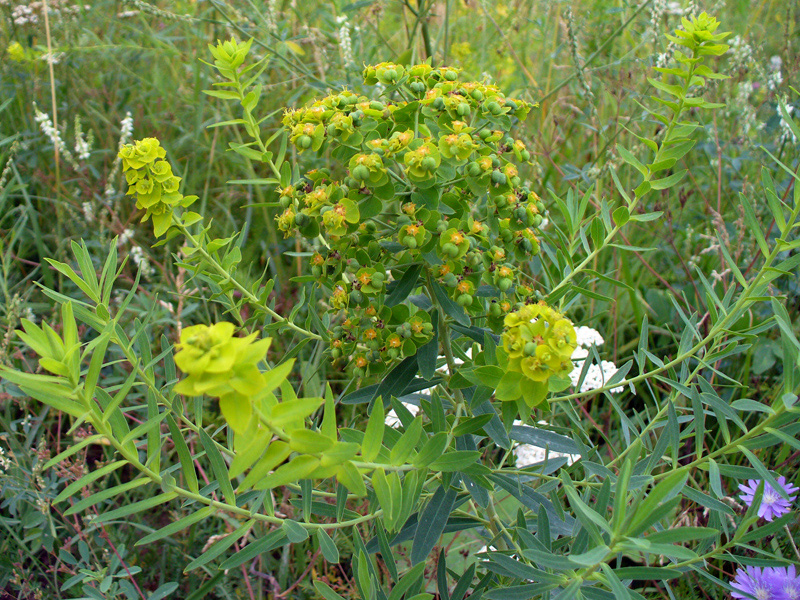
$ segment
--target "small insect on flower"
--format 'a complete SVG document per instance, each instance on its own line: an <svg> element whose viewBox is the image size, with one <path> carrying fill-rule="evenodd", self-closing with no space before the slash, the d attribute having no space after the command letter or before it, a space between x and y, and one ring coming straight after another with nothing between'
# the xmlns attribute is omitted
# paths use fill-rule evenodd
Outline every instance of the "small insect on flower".
<svg viewBox="0 0 800 600"><path fill-rule="evenodd" d="M792 504L797 495L798 487L786 482L786 478L782 476L777 478L777 482L783 490L788 498L785 498L765 480L761 502L758 511L758 516L768 521L772 521L775 517L779 517L789 512ZM747 505L749 508L752 504L759 482L758 480L748 480L747 484L740 484L739 489L743 492L740 497Z"/></svg>

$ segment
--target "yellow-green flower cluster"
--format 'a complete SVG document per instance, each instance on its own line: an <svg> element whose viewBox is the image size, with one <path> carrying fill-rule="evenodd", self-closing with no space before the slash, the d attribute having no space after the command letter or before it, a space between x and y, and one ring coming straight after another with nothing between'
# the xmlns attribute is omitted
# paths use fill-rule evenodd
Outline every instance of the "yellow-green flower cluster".
<svg viewBox="0 0 800 600"><path fill-rule="evenodd" d="M186 199L191 202L192 198L186 198L178 191L181 179L173 174L171 165L165 159L167 153L156 138L146 138L122 147L119 153L129 188L126 195L136 195L136 207L146 211L143 222L152 217L155 235L159 237L166 232L171 224L173 210L178 204L185 205Z"/></svg>
<svg viewBox="0 0 800 600"><path fill-rule="evenodd" d="M206 395L220 397L236 392L245 395L255 394L259 389L260 373L256 366L265 356L271 341L268 337L256 342L257 332L244 337L234 337L234 324L227 322L220 322L211 326L199 325L188 327L181 332L180 343L180 350L175 356L175 363L187 376L176 385L175 391L188 396Z"/></svg>

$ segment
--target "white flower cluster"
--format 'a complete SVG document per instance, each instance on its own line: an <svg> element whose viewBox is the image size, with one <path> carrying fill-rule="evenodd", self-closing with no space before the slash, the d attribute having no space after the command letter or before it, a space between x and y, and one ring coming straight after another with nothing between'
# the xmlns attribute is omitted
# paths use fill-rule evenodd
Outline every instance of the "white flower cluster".
<svg viewBox="0 0 800 600"><path fill-rule="evenodd" d="M132 18L140 14L140 10L128 10L117 13L117 18L123 19L128 18Z"/></svg>
<svg viewBox="0 0 800 600"><path fill-rule="evenodd" d="M782 68L782 60L780 56L775 55L770 58L769 71L766 82L767 88L771 91L775 91L783 83Z"/></svg>
<svg viewBox="0 0 800 600"><path fill-rule="evenodd" d="M125 116L120 124L120 137L117 150L121 150L125 145L129 143L132 138L134 125L132 116L130 111L127 111ZM114 195L116 191L112 183L117 176L121 162L118 155L114 161L111 172L108 177L104 193L107 199Z"/></svg>
<svg viewBox="0 0 800 600"><path fill-rule="evenodd" d="M128 243L132 239L134 235L134 231L132 229L126 228L123 232L119 237L117 244L118 246L122 246Z"/></svg>
<svg viewBox="0 0 800 600"><path fill-rule="evenodd" d="M737 35L730 39L728 53L730 57L731 70L735 71L747 67L753 59L754 55L753 49L750 44L745 41L742 37Z"/></svg>
<svg viewBox="0 0 800 600"><path fill-rule="evenodd" d="M85 219L88 223L92 223L95 219L94 208L90 201L86 201L82 203L82 211Z"/></svg>
<svg viewBox="0 0 800 600"><path fill-rule="evenodd" d="M278 8L278 4L277 0L268 0L266 13L267 27L268 31L273 34L277 34L278 32L277 20Z"/></svg>
<svg viewBox="0 0 800 600"><path fill-rule="evenodd" d="M601 334L592 328L581 326L576 329L577 339L577 346L572 356L574 368L570 375L573 386L578 386L585 361L588 356L590 347L603 345L604 340ZM612 377L618 370L615 364L610 361L602 360L600 364L589 364L583 381L580 385L580 392L588 392L603 387L606 381ZM610 390L611 393L619 393L623 391L624 387L617 387Z"/></svg>
<svg viewBox="0 0 800 600"><path fill-rule="evenodd" d="M75 121L75 143L74 147L76 155L80 160L85 161L90 158L91 147L94 141L92 132L90 131L88 135L83 133L80 117L76 116Z"/></svg>
<svg viewBox="0 0 800 600"><path fill-rule="evenodd" d="M68 162L74 167L78 169L78 165L62 138L59 131L55 127L49 115L40 111L34 102L34 119L44 134L53 144L57 149L58 153Z"/></svg>
<svg viewBox="0 0 800 600"><path fill-rule="evenodd" d="M741 125L743 134L746 136L751 130L760 128L761 124L758 123L755 107L750 103L750 98L755 89L753 83L748 81L743 81L738 85L736 95L733 101L728 103L726 113L731 117L736 117Z"/></svg>
<svg viewBox="0 0 800 600"><path fill-rule="evenodd" d="M345 66L351 65L354 61L352 46L352 42L350 32L350 24L346 16L343 15L336 17L336 24L340 26L337 34L339 45L340 55Z"/></svg>
<svg viewBox="0 0 800 600"><path fill-rule="evenodd" d="M63 52L48 53L41 54L38 58L44 62L51 64L58 64L65 55L66 54Z"/></svg>
<svg viewBox="0 0 800 600"><path fill-rule="evenodd" d="M797 144L798 140L791 127L784 117L779 104L776 108L776 111L779 117L781 133L780 138L781 142L791 140L792 144ZM786 107L786 109L790 117L794 111L794 106L786 103L786 98L782 98L782 102Z"/></svg>
<svg viewBox="0 0 800 600"><path fill-rule="evenodd" d="M27 307L26 307L22 317L32 322L36 322L36 316L31 307L29 306Z"/></svg>
<svg viewBox="0 0 800 600"><path fill-rule="evenodd" d="M2 447L0 445L0 473L6 472L10 469L11 465L11 461L6 457Z"/></svg>
<svg viewBox="0 0 800 600"><path fill-rule="evenodd" d="M38 24L40 21L40 16L43 15L45 8L45 3L39 0L25 4L20 4L14 7L11 12L11 16L14 23L19 26ZM60 17L64 16L68 17L75 16L85 10L90 10L90 5L85 5L75 4L65 5L71 0L51 0L47 8L47 13L55 17ZM2 0L0 4L7 5L11 2L7 0Z"/></svg>
<svg viewBox="0 0 800 600"><path fill-rule="evenodd" d="M131 258L145 277L154 273L154 269L150 264L141 247L137 246L133 246L130 251Z"/></svg>
<svg viewBox="0 0 800 600"><path fill-rule="evenodd" d="M12 10L11 16L14 23L19 26L23 26L29 24L36 24L38 21L38 16L33 9L27 5L21 4L14 7Z"/></svg>

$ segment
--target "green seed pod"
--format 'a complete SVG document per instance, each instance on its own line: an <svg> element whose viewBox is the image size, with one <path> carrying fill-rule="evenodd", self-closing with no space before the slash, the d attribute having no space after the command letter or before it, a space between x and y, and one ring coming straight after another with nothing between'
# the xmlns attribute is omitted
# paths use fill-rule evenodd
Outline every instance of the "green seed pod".
<svg viewBox="0 0 800 600"><path fill-rule="evenodd" d="M491 178L492 182L498 185L503 185L507 182L507 178L505 174L500 171L496 170L492 172Z"/></svg>
<svg viewBox="0 0 800 600"><path fill-rule="evenodd" d="M444 77L449 81L454 81L457 79L457 75L456 71L448 70L444 72Z"/></svg>
<svg viewBox="0 0 800 600"><path fill-rule="evenodd" d="M363 369L359 367L355 367L354 369L353 367L353 376L356 377L362 377L366 374L365 373Z"/></svg>
<svg viewBox="0 0 800 600"><path fill-rule="evenodd" d="M481 90L477 89L475 89L470 94L473 99L479 102L483 100L484 96Z"/></svg>
<svg viewBox="0 0 800 600"><path fill-rule="evenodd" d="M288 196L284 196L280 197L279 202L280 206L284 209L288 208L292 201L292 198Z"/></svg>
<svg viewBox="0 0 800 600"><path fill-rule="evenodd" d="M520 154L522 160L527 162L531 159L531 155L529 151L527 150L523 150Z"/></svg>
<svg viewBox="0 0 800 600"><path fill-rule="evenodd" d="M326 129L327 135L331 137L335 137L337 132L335 125L331 124L329 124Z"/></svg>
<svg viewBox="0 0 800 600"><path fill-rule="evenodd" d="M410 249L416 249L418 245L416 239L412 236L409 235L404 238L404 244Z"/></svg>
<svg viewBox="0 0 800 600"><path fill-rule="evenodd" d="M462 117L468 115L470 112L470 106L466 103L461 102L457 107L456 111L458 115Z"/></svg>
<svg viewBox="0 0 800 600"><path fill-rule="evenodd" d="M487 129L481 129L478 134L481 139L485 141L492 134L491 130Z"/></svg>
<svg viewBox="0 0 800 600"><path fill-rule="evenodd" d="M306 149L310 148L313 139L309 136L304 134L297 138L297 146L302 149Z"/></svg>
<svg viewBox="0 0 800 600"><path fill-rule="evenodd" d="M341 357L342 353L341 349L337 348L332 348L331 351L331 356L333 359L337 359Z"/></svg>
<svg viewBox="0 0 800 600"><path fill-rule="evenodd" d="M469 294L464 293L459 295L456 300L459 305L463 307L468 307L472 305L473 301L473 297Z"/></svg>
<svg viewBox="0 0 800 600"><path fill-rule="evenodd" d="M510 289L513 283L514 282L510 279L501 279L498 283L498 287L501 291L505 293L506 292Z"/></svg>
<svg viewBox="0 0 800 600"><path fill-rule="evenodd" d="M359 165L354 168L352 172L352 176L358 181L366 181L369 177L369 171L367 167L363 165Z"/></svg>
<svg viewBox="0 0 800 600"><path fill-rule="evenodd" d="M512 241L514 236L513 232L508 229L504 229L500 231L500 236L506 244Z"/></svg>
<svg viewBox="0 0 800 600"><path fill-rule="evenodd" d="M534 215L534 216L532 225L537 228L540 226L543 220L542 216L539 214Z"/></svg>
<svg viewBox="0 0 800 600"><path fill-rule="evenodd" d="M527 356L531 356L535 354L536 347L536 343L532 341L526 343L523 349L524 354Z"/></svg>
<svg viewBox="0 0 800 600"><path fill-rule="evenodd" d="M500 306L497 302L493 300L489 307L489 312L491 316L496 318L502 316L502 310Z"/></svg>
<svg viewBox="0 0 800 600"><path fill-rule="evenodd" d="M322 276L322 271L321 267L317 265L313 265L311 268L311 272L313 276L318 278Z"/></svg>
<svg viewBox="0 0 800 600"><path fill-rule="evenodd" d="M303 227L308 224L310 218L305 213L299 212L295 217L295 222L298 227Z"/></svg>
<svg viewBox="0 0 800 600"><path fill-rule="evenodd" d="M443 245L442 249L443 253L452 258L454 258L458 255L459 251L458 247L454 243L448 242Z"/></svg>
<svg viewBox="0 0 800 600"><path fill-rule="evenodd" d="M445 108L445 104L443 99L441 98L437 98L433 100L432 106L434 109L441 110Z"/></svg>
<svg viewBox="0 0 800 600"><path fill-rule="evenodd" d="M494 155L491 158L493 168L497 169L500 165L500 160L498 156Z"/></svg>
<svg viewBox="0 0 800 600"><path fill-rule="evenodd" d="M486 107L489 112L493 115L495 116L499 115L502 111L502 109L498 103L494 101L488 103Z"/></svg>
<svg viewBox="0 0 800 600"><path fill-rule="evenodd" d="M468 175L474 177L478 177L482 174L482 170L480 166L477 162L473 162L468 165L466 170Z"/></svg>
<svg viewBox="0 0 800 600"><path fill-rule="evenodd" d="M350 293L350 301L356 304L360 304L363 300L364 298L363 293L358 290L352 290Z"/></svg>

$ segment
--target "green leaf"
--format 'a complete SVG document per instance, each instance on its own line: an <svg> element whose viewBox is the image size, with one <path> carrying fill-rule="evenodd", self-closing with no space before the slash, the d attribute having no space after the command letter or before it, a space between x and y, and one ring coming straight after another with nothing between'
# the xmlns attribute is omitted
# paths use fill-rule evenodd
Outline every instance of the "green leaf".
<svg viewBox="0 0 800 600"><path fill-rule="evenodd" d="M419 519L412 543L411 557L411 564L416 565L426 559L428 555L438 542L454 506L457 494L455 490L450 488L445 491L444 487L439 487L431 498Z"/></svg>
<svg viewBox="0 0 800 600"><path fill-rule="evenodd" d="M316 590L322 595L325 600L345 600L345 598L340 595L333 590L325 583L317 579L315 579L313 583Z"/></svg>
<svg viewBox="0 0 800 600"><path fill-rule="evenodd" d="M286 519L282 525L282 529L289 541L293 543L299 543L309 538L309 531L299 523L290 519Z"/></svg>
<svg viewBox="0 0 800 600"><path fill-rule="evenodd" d="M149 595L148 600L162 600L177 590L180 585L176 582L169 582L159 587L156 591Z"/></svg>
<svg viewBox="0 0 800 600"><path fill-rule="evenodd" d="M678 543L695 541L717 536L721 533L715 529L707 527L679 527L679 528L667 530L650 534L645 539L655 543Z"/></svg>
<svg viewBox="0 0 800 600"><path fill-rule="evenodd" d="M76 481L67 486L53 501L53 505L65 500L85 488L88 488L90 484L98 479L107 475L124 465L129 463L125 460L118 460L88 473Z"/></svg>
<svg viewBox="0 0 800 600"><path fill-rule="evenodd" d="M377 457L382 446L385 424L385 410L382 402L375 402L372 407L372 411L369 418L362 443L361 455L365 462L373 462Z"/></svg>
<svg viewBox="0 0 800 600"><path fill-rule="evenodd" d="M423 264L409 266L400 279L387 286L387 293L384 304L389 307L393 307L405 300L418 284L419 276L422 271Z"/></svg>
<svg viewBox="0 0 800 600"><path fill-rule="evenodd" d="M406 430L394 445L391 450L389 459L391 465L400 465L404 464L413 452L422 432L422 417L418 415L411 423Z"/></svg>
<svg viewBox="0 0 800 600"><path fill-rule="evenodd" d="M481 451L475 451L459 450L446 453L429 465L429 468L434 471L447 472L459 471L464 469L477 462L481 455Z"/></svg>
<svg viewBox="0 0 800 600"><path fill-rule="evenodd" d="M235 530L229 534L213 543L208 549L199 556L191 561L184 569L184 573L187 573L206 564L220 555L236 542L247 534L256 521L252 519L243 523Z"/></svg>
<svg viewBox="0 0 800 600"><path fill-rule="evenodd" d="M178 520L136 541L135 546L140 546L152 543L174 534L192 525L197 522L210 516L217 510L214 507L206 506L189 515Z"/></svg>
<svg viewBox="0 0 800 600"><path fill-rule="evenodd" d="M471 322L469 315L465 312L464 308L456 303L448 296L446 291L437 283L432 281L431 284L437 301L445 314L449 316L459 324L466 327L470 326Z"/></svg>
<svg viewBox="0 0 800 600"><path fill-rule="evenodd" d="M641 175L646 177L648 173L647 167L640 162L634 155L618 143L616 147L620 157L626 162L638 170L641 174Z"/></svg>
<svg viewBox="0 0 800 600"><path fill-rule="evenodd" d="M184 438L171 414L167 415L167 422L172 441L178 454L179 459L182 471L188 487L193 493L198 493L199 489L198 481L192 457Z"/></svg>
<svg viewBox="0 0 800 600"><path fill-rule="evenodd" d="M416 354L419 372L422 377L427 380L431 380L435 375L436 366L439 352L438 321L439 323L438 310L434 309L431 313L431 319L433 326L433 334L431 340L417 349Z"/></svg>
<svg viewBox="0 0 800 600"><path fill-rule="evenodd" d="M201 428L199 432L200 441L210 461L215 478L225 499L225 502L231 505L235 505L235 496L226 465L220 453L215 444L208 434Z"/></svg>
<svg viewBox="0 0 800 600"><path fill-rule="evenodd" d="M288 538L282 528L276 528L265 536L251 543L241 550L223 562L219 568L223 570L235 569L243 564L252 560L262 554L284 545L288 542Z"/></svg>
<svg viewBox="0 0 800 600"><path fill-rule="evenodd" d="M437 433L427 440L413 461L414 466L419 467L426 467L443 455L447 446L448 436L447 432L442 431Z"/></svg>
<svg viewBox="0 0 800 600"><path fill-rule="evenodd" d="M93 523L106 523L110 521L130 516L144 511L148 511L160 505L170 501L179 495L174 492L167 492L144 500L125 505L120 508L102 514L94 518Z"/></svg>
<svg viewBox="0 0 800 600"><path fill-rule="evenodd" d="M650 181L650 189L661 190L671 188L682 180L686 173L686 170L682 170L664 178Z"/></svg>
<svg viewBox="0 0 800 600"><path fill-rule="evenodd" d="M402 361L387 374L375 390L372 399L383 398L383 402L388 402L391 397L400 397L404 391L415 377L418 371L419 367L417 360L415 356L409 356Z"/></svg>
<svg viewBox="0 0 800 600"><path fill-rule="evenodd" d="M339 553L336 545L328 533L320 527L316 532L317 539L324 558L329 562L334 564L339 563Z"/></svg>

